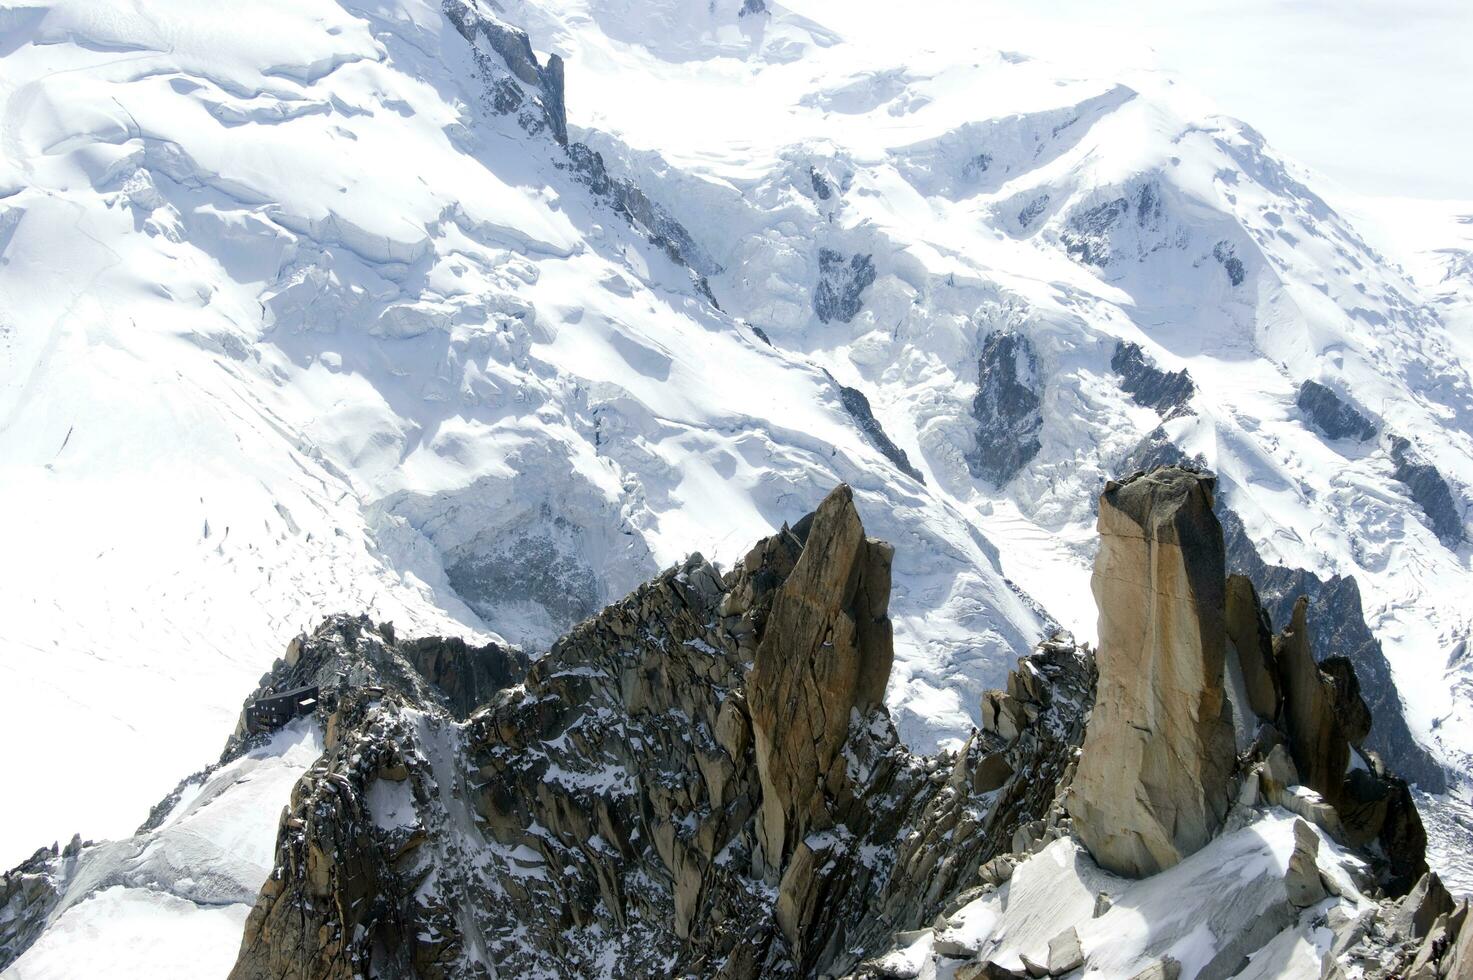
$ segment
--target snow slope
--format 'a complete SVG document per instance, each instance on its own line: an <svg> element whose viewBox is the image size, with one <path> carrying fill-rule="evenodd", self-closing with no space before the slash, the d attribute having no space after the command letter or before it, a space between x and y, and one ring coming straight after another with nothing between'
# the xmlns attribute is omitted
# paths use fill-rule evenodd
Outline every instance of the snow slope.
<svg viewBox="0 0 1473 980"><path fill-rule="evenodd" d="M62 895L35 943L5 971L6 980L39 980L94 975L105 960L109 976L191 977L226 975L234 963L246 917L273 865L279 814L289 801L294 783L322 754L322 736L314 721L300 720L279 731L260 746L225 765L186 782L170 810L152 828L122 840L87 845L60 863Z"/></svg>
<svg viewBox="0 0 1473 980"><path fill-rule="evenodd" d="M513 5L569 63L570 114L594 128L584 136L665 203L726 271L709 281L723 307L867 393L886 429L935 488L973 516L1000 548L1004 570L1083 637L1094 631L1087 586L1093 494L1163 417L1125 397L1110 362L1118 342L1137 343L1162 371L1188 370L1197 391L1186 411L1166 420L1166 435L1220 473L1223 493L1266 562L1358 579L1370 624L1386 650L1412 729L1459 772L1468 770L1470 590L1468 511L1473 475L1473 386L1469 383L1466 308L1380 254L1308 185L1313 178L1275 154L1249 126L1214 114L1172 77L1146 72L1096 80L1018 52L989 50L969 33L919 25L866 5L794 4L799 12L843 21L855 36L841 43L776 5L760 21L699 15L682 3L655 4L669 28L658 43L629 40L622 5L593 1L580 5ZM1022 332L1032 341L1041 420L1038 451L1020 472L983 481L963 463L977 424L967 411L978 386L978 349L995 330ZM820 322L813 315L823 249L872 257L873 279L853 320ZM1295 403L1305 380L1324 384L1375 419L1379 437L1364 445L1326 437ZM1398 473L1391 437L1403 436L1448 486L1453 512L1441 529ZM657 91L683 125L647 110ZM1450 270L1461 253L1441 253Z"/></svg>
<svg viewBox="0 0 1473 980"><path fill-rule="evenodd" d="M1317 978L1334 937L1325 917L1352 918L1374 904L1354 886L1359 860L1321 835L1315 861L1319 873L1337 886L1338 893L1294 915L1277 911L1286 904L1284 877L1295 848L1294 817L1282 809L1270 809L1217 838L1173 868L1141 880L1122 879L1100 869L1076 840L1066 837L1050 842L1020 863L1007 883L957 910L945 930L925 930L883 960L896 974L934 980L953 977L975 954L1022 973L1026 961L1039 965L1049 963L1049 942L1072 927L1088 964L1077 974L1085 978L1131 977L1168 957L1179 963L1182 977L1194 977L1211 965L1210 974L1249 978ZM1252 929L1269 925L1278 933L1258 948L1250 946L1247 966L1235 969L1246 953L1233 944ZM1097 915L1097 896L1108 898L1108 905Z"/></svg>
<svg viewBox="0 0 1473 980"><path fill-rule="evenodd" d="M677 0L472 4L487 23L525 28L536 51L564 57L569 128L690 236L678 255L631 224L531 110L532 83L514 81L520 108L504 111L506 62L485 37L473 49L437 2L264 1L245 18L181 0L55 0L0 12L0 492L7 511L0 580L0 738L45 730L11 768L33 805L4 818L0 864L68 831L116 837L182 773L205 763L257 677L290 637L332 610L365 610L407 633L448 632L545 646L562 629L693 549L729 562L770 528L806 513L838 479L854 485L870 531L895 543L897 662L889 697L903 735L920 748L967 732L978 700L1054 616L1089 637L1092 501L1103 480L1162 418L1125 395L1109 361L1122 339L1196 381L1192 410L1165 423L1178 445L1207 457L1265 559L1357 578L1419 737L1465 770L1473 732L1468 543L1442 544L1394 473L1387 447L1323 439L1294 405L1299 383L1315 378L1351 397L1438 467L1464 506L1473 471L1466 347L1425 291L1375 253L1246 125L1214 116L1167 77L1094 78L922 22L889 32L886 9ZM1039 448L1006 480L976 475L979 355L997 330L1029 338L1018 372L1039 405L1017 425ZM856 389L925 483L907 476L847 412L841 386Z"/></svg>

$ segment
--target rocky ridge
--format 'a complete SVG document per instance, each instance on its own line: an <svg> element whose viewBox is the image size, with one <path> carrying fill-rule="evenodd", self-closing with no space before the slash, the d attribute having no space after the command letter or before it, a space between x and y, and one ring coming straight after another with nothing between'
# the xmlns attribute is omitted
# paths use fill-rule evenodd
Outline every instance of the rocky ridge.
<svg viewBox="0 0 1473 980"><path fill-rule="evenodd" d="M1039 651L1014 685L1029 732L979 733L958 753L922 758L902 748L881 701L890 666L888 545L866 538L847 487L840 487L809 517L763 541L725 576L697 554L579 627L532 666L523 685L505 690L464 723L392 686L345 700L325 719L328 753L296 789L281 826L276 867L247 923L235 977L390 975L479 976L487 961L518 976L614 975L805 976L847 972L887 944L896 929L920 926L974 879L979 865L1011 847L1020 825L1043 831L1093 684L1088 659L1068 645ZM393 792L412 800L412 819L388 829L371 802ZM330 664L339 648L313 639L300 656ZM360 642L392 649L392 638L370 629Z"/></svg>
<svg viewBox="0 0 1473 980"><path fill-rule="evenodd" d="M293 644L262 680L225 752L232 759L273 735L246 732L250 704L283 691L317 688L308 723L322 732L321 755L295 782L277 828L273 865L247 917L233 978L577 976L921 977L928 962L958 978L1035 976L1467 976L1467 912L1426 869L1420 820L1405 786L1364 745L1371 721L1348 660L1313 660L1305 602L1277 636L1250 580L1227 576L1211 476L1173 466L1109 485L1101 501L1096 591L1104 612L1098 653L1061 634L1039 645L982 704L983 724L959 751L921 757L902 747L882 700L891 665L890 545L867 537L848 487L840 486L811 515L761 541L728 573L695 554L576 628L530 665L512 650L405 638L363 617L336 616ZM101 849L77 842L64 853L43 852L5 877L0 948L14 958L45 929L70 869ZM1183 947L1181 911L1212 926ZM1284 950L1313 973L1268 970ZM1144 938L1121 925L1131 916L1152 926Z"/></svg>

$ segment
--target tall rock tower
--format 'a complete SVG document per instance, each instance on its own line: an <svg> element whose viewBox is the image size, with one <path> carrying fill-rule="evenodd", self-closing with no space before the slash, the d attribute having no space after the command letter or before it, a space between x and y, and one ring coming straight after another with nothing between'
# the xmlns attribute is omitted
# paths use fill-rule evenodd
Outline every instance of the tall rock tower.
<svg viewBox="0 0 1473 980"><path fill-rule="evenodd" d="M1225 627L1225 563L1222 530L1213 512L1214 478L1186 469L1168 466L1120 483L1108 483L1099 506L1100 544L1091 586L1099 609L1098 689L1069 803L1077 832L1102 868L1140 878L1169 867L1208 842L1227 812L1235 742L1224 687Z"/></svg>

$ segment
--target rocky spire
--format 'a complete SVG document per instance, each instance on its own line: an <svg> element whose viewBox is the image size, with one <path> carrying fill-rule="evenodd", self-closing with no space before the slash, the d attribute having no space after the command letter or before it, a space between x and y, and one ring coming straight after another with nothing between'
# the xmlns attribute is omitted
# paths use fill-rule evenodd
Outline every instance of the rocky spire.
<svg viewBox="0 0 1473 980"><path fill-rule="evenodd" d="M840 485L822 502L812 518L801 558L776 596L749 682L749 699L763 798L758 825L765 864L774 873L811 829L829 828L825 799L843 794L848 777L842 752L853 718L862 718L882 703L893 659L892 629L887 615L893 547L865 536L849 486Z"/></svg>
<svg viewBox="0 0 1473 980"><path fill-rule="evenodd" d="M1285 726L1292 757L1302 782L1331 802L1337 802L1350 755L1349 742L1342 733L1335 708L1336 690L1332 680L1320 670L1312 655L1307 618L1307 600L1301 596L1295 604L1291 624L1274 640L1275 658L1285 685Z"/></svg>
<svg viewBox="0 0 1473 980"><path fill-rule="evenodd" d="M1099 507L1100 544L1091 585L1099 608L1098 691L1069 805L1079 835L1101 867L1137 878L1169 867L1208 842L1226 815L1234 744L1223 681L1226 631L1224 554L1221 528L1212 512L1214 478L1186 469L1172 466L1107 486Z"/></svg>

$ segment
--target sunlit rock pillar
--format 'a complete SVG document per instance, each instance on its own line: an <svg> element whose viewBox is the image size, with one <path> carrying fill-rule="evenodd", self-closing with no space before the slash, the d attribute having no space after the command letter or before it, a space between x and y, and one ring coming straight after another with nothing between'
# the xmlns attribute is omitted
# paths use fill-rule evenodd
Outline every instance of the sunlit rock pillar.
<svg viewBox="0 0 1473 980"><path fill-rule="evenodd" d="M1212 511L1214 479L1191 470L1169 467L1119 483L1110 482L1100 500L1098 526L1100 542L1091 585L1099 608L1098 688L1069 802L1077 833L1100 865L1119 874L1142 877L1169 867L1208 842L1227 813L1234 738L1224 690L1225 625L1224 620L1225 564L1222 530Z"/></svg>
<svg viewBox="0 0 1473 980"><path fill-rule="evenodd" d="M893 659L892 632L887 612L893 551L889 545L866 537L848 486L841 485L821 503L808 525L801 556L775 597L747 686L762 799L756 826L763 873L777 884L776 919L800 961L806 953L811 923L821 908L826 859L807 835L832 828L844 806L857 792L845 747L854 724L863 724L871 711L881 706Z"/></svg>

